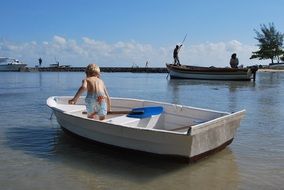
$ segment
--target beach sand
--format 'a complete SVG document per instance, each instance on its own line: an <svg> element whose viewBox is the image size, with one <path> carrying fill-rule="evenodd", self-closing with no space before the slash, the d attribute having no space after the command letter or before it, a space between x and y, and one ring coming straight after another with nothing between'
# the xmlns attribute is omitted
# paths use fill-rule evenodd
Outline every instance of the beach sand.
<svg viewBox="0 0 284 190"><path fill-rule="evenodd" d="M284 72L284 69L258 69L258 72Z"/></svg>

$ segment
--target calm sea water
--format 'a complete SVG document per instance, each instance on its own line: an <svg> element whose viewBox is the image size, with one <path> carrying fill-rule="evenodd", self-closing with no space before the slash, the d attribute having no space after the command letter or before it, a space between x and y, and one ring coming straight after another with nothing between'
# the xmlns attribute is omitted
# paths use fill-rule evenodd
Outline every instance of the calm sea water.
<svg viewBox="0 0 284 190"><path fill-rule="evenodd" d="M111 96L137 98L175 103L230 112L246 109L246 117L242 120L241 125L232 144L222 151L196 163L188 164L138 153L124 151L120 149L111 149L100 145L83 142L62 132L54 117L50 121L51 111L46 105L46 100L49 96L60 95L74 95L85 73L0 73L0 182L2 190L33 189L65 189L74 190L83 189L118 190L133 189L154 190L175 189L179 190L190 189L283 189L284 167L284 73L258 73L256 82L193 81L185 80L166 80L166 74L103 73L103 77Z"/></svg>

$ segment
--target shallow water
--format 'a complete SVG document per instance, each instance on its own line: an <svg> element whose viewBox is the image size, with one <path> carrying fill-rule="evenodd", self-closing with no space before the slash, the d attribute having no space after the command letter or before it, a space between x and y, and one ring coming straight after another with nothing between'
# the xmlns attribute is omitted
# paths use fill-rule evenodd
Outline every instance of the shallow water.
<svg viewBox="0 0 284 190"><path fill-rule="evenodd" d="M54 117L50 121L51 111L46 105L45 101L49 96L60 95L74 95L85 73L0 73L0 179L1 189L125 189L250 189L282 189L284 174L284 131L283 127L284 109L284 73L257 73L257 80L254 82L166 80L166 74L124 73L103 73L103 77L111 96L137 98L174 103L231 112L246 109L246 114L232 144L222 151L195 163L187 164L174 160L159 158L151 155L111 148L97 144L89 144L66 134L61 130Z"/></svg>

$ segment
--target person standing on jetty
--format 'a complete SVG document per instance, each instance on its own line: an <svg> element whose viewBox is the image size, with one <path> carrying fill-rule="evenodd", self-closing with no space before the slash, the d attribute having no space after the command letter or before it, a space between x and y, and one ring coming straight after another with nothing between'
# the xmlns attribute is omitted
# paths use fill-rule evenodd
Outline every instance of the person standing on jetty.
<svg viewBox="0 0 284 190"><path fill-rule="evenodd" d="M237 55L238 54L234 53L231 55L230 64L231 68L238 68L239 61L237 57Z"/></svg>
<svg viewBox="0 0 284 190"><path fill-rule="evenodd" d="M176 46L173 53L174 63L174 65L176 65L180 66L181 65L179 59L178 55L179 51L182 46L183 45L178 46L180 45L176 45Z"/></svg>
<svg viewBox="0 0 284 190"><path fill-rule="evenodd" d="M42 61L41 56L38 60L39 64L40 68L41 67Z"/></svg>
<svg viewBox="0 0 284 190"><path fill-rule="evenodd" d="M147 61L146 60L145 67L145 68L149 68L148 67L149 62Z"/></svg>
<svg viewBox="0 0 284 190"><path fill-rule="evenodd" d="M85 74L86 72L86 77L82 82L82 84L75 95L72 99L67 102L70 104L76 104L76 103L80 96L83 92L87 91L87 95L86 96L85 101L87 112L87 117L91 119L97 119L96 115L98 115L98 119L100 120L104 120L107 114L110 110L111 105L110 98L107 91L105 86L103 80L100 79L100 67L95 64L89 64L86 69Z"/></svg>

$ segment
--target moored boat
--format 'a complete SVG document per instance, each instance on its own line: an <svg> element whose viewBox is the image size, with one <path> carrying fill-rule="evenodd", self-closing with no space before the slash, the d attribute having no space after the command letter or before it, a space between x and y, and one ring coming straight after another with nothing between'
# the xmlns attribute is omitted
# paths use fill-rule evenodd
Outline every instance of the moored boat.
<svg viewBox="0 0 284 190"><path fill-rule="evenodd" d="M166 64L169 74L171 78L190 79L211 80L227 80L248 81L254 79L255 81L256 72L258 69L257 67L239 68L233 68L207 67L191 66L183 65L179 66L171 64Z"/></svg>
<svg viewBox="0 0 284 190"><path fill-rule="evenodd" d="M269 66L270 69L284 69L284 63L270 63Z"/></svg>
<svg viewBox="0 0 284 190"><path fill-rule="evenodd" d="M76 105L69 105L67 101L73 97L61 96L56 97L48 97L47 104L53 111L59 124L64 130L84 138L95 141L124 148L147 152L157 154L184 157L191 161L199 159L224 148L232 142L236 132L236 129L240 126L240 122L245 113L245 109L234 113L223 112L173 104L160 102L125 98L112 98L112 112L108 114L105 120L100 121L87 118L85 112L84 97L80 98ZM133 111L128 114L131 109Z"/></svg>
<svg viewBox="0 0 284 190"><path fill-rule="evenodd" d="M20 70L25 68L28 65L26 64L25 64L16 59L4 57L0 57L0 71L20 71Z"/></svg>

